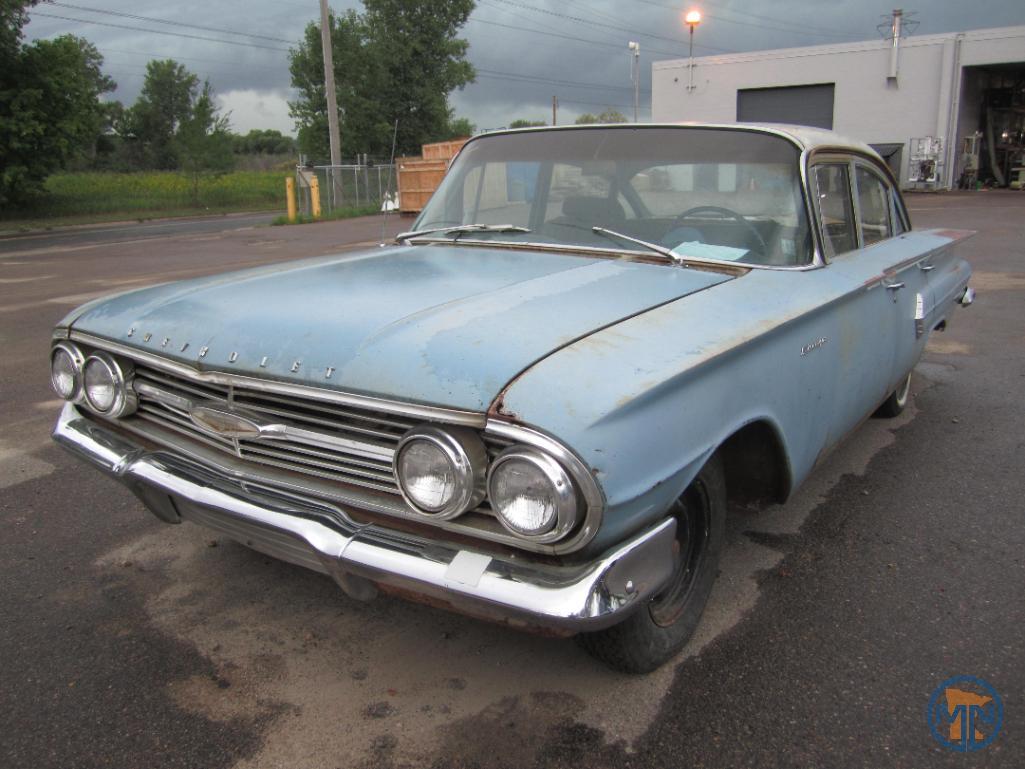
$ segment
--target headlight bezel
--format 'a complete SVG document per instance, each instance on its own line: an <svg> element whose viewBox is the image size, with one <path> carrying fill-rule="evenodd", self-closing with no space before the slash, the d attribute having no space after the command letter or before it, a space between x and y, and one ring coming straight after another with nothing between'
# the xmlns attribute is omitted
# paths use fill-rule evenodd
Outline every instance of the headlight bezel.
<svg viewBox="0 0 1025 769"><path fill-rule="evenodd" d="M134 367L129 363L123 363L107 352L97 351L90 354L85 360L81 368L81 382L82 402L94 413L107 418L118 418L130 414L136 410L138 401L137 396L132 386ZM103 366L110 376L115 395L111 406L107 409L102 409L90 400L85 382L86 371L90 364Z"/></svg>
<svg viewBox="0 0 1025 769"><path fill-rule="evenodd" d="M442 428L430 425L421 425L407 432L396 446L393 461L393 473L400 493L407 504L419 513L436 520L451 520L479 506L486 496L488 457L486 447L477 432L471 429L458 427ZM407 490L401 470L403 452L418 441L424 441L439 449L447 460L455 478L456 489L451 498L445 504L435 507L427 506L413 497Z"/></svg>
<svg viewBox="0 0 1025 769"><path fill-rule="evenodd" d="M495 516L503 527L518 537L537 543L553 542L563 538L578 522L579 501L577 488L570 474L558 460L546 452L529 446L514 445L502 451L492 462L488 472L487 495ZM542 529L526 530L513 523L504 515L494 488L498 472L505 463L515 460L531 465L540 472L551 488L556 512L551 522Z"/></svg>
<svg viewBox="0 0 1025 769"><path fill-rule="evenodd" d="M64 400L73 403L82 403L84 396L84 385L83 387L85 357L80 349L69 341L60 341L51 348L50 358L51 368L50 373L51 385L56 394ZM63 395L57 387L54 374L54 362L58 353L66 354L70 359L72 364L72 376L73 388L69 396Z"/></svg>

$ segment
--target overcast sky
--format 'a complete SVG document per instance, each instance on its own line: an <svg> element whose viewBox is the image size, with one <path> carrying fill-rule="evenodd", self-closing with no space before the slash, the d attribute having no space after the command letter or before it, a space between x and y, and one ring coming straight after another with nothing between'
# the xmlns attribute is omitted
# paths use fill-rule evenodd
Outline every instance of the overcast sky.
<svg viewBox="0 0 1025 769"><path fill-rule="evenodd" d="M649 118L651 61L686 57L687 37L681 14L689 8L699 8L705 16L695 35L695 55L878 39L877 27L894 7L894 0L717 0L681 4L670 0L480 0L462 34L470 42L469 57L478 70L478 80L450 97L457 115L468 117L480 129L501 127L518 118L550 120L552 95L560 99L559 123L570 122L579 114L611 107L631 116L633 99L628 41L639 41L641 54L640 120ZM319 17L318 0L69 0L65 2L42 2L33 9L26 32L29 39L72 33L94 42L106 59L105 71L119 83L114 97L127 105L136 100L149 58L174 58L210 81L236 132L268 127L295 134L286 103L291 97L287 49L299 40L306 24ZM905 9L918 24L912 34L919 35L1025 23L1025 0L917 0ZM356 0L334 0L333 9L362 8Z"/></svg>

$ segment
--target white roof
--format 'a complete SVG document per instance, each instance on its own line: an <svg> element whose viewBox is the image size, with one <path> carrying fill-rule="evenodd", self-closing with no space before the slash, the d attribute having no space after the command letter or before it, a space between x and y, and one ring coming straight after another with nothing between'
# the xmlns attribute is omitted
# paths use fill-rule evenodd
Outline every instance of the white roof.
<svg viewBox="0 0 1025 769"><path fill-rule="evenodd" d="M810 150L822 147L828 147L858 151L875 155L875 151L868 145L863 142L855 140L830 130L807 126L777 123L750 123L714 124L695 122L682 122L675 124L699 127L745 128L758 131L765 131L785 134L793 139L804 149Z"/></svg>
<svg viewBox="0 0 1025 769"><path fill-rule="evenodd" d="M694 121L682 121L671 123L628 123L546 126L490 131L477 136L500 133L540 132L549 131L586 130L600 127L621 129L652 128L671 128L675 127L694 128L737 129L770 133L787 137L803 149L808 150L827 147L876 155L875 151L868 145L829 130L806 126L775 123L713 123Z"/></svg>

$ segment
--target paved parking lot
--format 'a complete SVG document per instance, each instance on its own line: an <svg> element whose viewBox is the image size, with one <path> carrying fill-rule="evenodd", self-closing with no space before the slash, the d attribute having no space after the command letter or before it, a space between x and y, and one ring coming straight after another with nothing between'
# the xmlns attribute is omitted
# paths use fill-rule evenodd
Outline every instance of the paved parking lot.
<svg viewBox="0 0 1025 769"><path fill-rule="evenodd" d="M979 299L932 342L913 382L914 404L896 421L870 420L825 461L793 501L756 515L734 511L717 588L697 636L675 664L647 677L621 677L590 659L570 641L538 638L392 599L356 604L322 576L276 562L192 526L160 525L123 489L51 446L48 435L59 405L48 386L47 352L52 324L77 304L109 291L267 262L376 244L382 223L376 218L289 228L256 227L248 220L196 227L94 230L0 240L0 341L6 354L0 373L0 585L0 767L51 767L473 767L964 766L966 756L946 753L930 736L925 714L930 691L951 675L982 676L1002 695L1005 709L1003 732L994 744L969 758L973 766L1025 766L1025 407L1025 193L914 195L908 199L915 225L979 229L967 246ZM410 223L394 217L385 227L392 234Z"/></svg>

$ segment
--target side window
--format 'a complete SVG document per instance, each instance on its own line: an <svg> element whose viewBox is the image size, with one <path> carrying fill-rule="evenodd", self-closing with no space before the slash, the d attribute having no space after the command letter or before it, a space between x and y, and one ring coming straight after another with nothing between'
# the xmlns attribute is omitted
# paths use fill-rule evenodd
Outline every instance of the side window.
<svg viewBox="0 0 1025 769"><path fill-rule="evenodd" d="M867 246L891 236L890 215L891 208L889 190L885 183L875 174L863 167L857 165L855 174L857 185L861 232L863 245Z"/></svg>
<svg viewBox="0 0 1025 769"><path fill-rule="evenodd" d="M814 170L817 204L822 225L822 232L826 255L830 257L856 249L855 227L849 180L849 166L843 163L815 165Z"/></svg>

